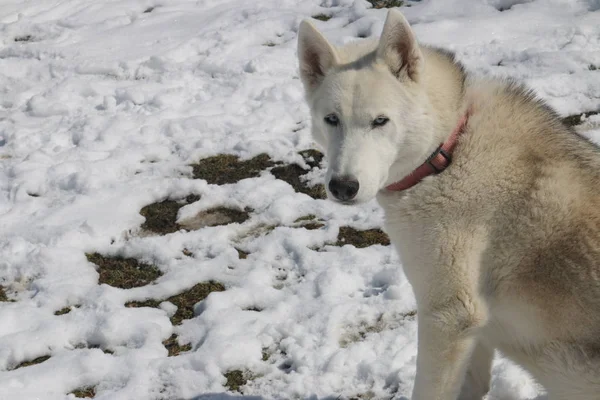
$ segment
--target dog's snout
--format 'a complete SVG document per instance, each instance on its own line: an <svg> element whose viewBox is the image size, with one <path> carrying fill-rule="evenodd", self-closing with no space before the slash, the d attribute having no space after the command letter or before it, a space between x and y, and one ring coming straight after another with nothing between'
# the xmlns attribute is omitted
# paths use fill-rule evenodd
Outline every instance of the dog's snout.
<svg viewBox="0 0 600 400"><path fill-rule="evenodd" d="M359 188L359 183L357 179L351 176L346 176L342 177L333 177L330 181L328 186L330 191L333 196L339 200L343 201L347 201L351 200L355 197L358 192Z"/></svg>

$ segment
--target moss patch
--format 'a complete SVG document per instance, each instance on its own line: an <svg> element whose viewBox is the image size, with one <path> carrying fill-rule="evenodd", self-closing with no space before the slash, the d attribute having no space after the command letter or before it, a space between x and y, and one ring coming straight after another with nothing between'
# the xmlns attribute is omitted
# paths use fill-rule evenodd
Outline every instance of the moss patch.
<svg viewBox="0 0 600 400"><path fill-rule="evenodd" d="M149 284L162 275L159 269L154 266L139 262L138 260L132 258L112 257L106 257L96 253L92 254L86 254L88 260L98 266L99 278L99 283L108 285L124 289L129 289L144 286Z"/></svg>
<svg viewBox="0 0 600 400"><path fill-rule="evenodd" d="M179 225L183 228L189 230L195 230L207 227L222 225L226 225L232 223L242 223L249 219L250 216L248 210L239 210L231 208L222 207L218 207L212 209L200 212L195 216L182 221Z"/></svg>
<svg viewBox="0 0 600 400"><path fill-rule="evenodd" d="M14 368L12 369L16 369L35 365L40 364L50 359L50 356L42 356L30 361L23 362L19 364Z"/></svg>
<svg viewBox="0 0 600 400"><path fill-rule="evenodd" d="M94 387L86 387L84 388L78 389L70 393L76 397L79 398L92 398L96 395Z"/></svg>
<svg viewBox="0 0 600 400"><path fill-rule="evenodd" d="M274 163L267 154L261 154L249 160L241 161L237 156L224 154L200 160L197 164L192 164L193 170L193 177L196 179L204 179L210 184L215 184L219 185L235 183L241 180L258 176L262 170L272 167Z"/></svg>
<svg viewBox="0 0 600 400"><path fill-rule="evenodd" d="M175 232L182 229L180 225L176 223L178 211L186 204L190 204L200 199L200 197L196 195L189 195L183 200L166 200L143 207L140 211L140 214L146 218L145 222L142 225L142 229L157 233L162 235Z"/></svg>
<svg viewBox="0 0 600 400"><path fill-rule="evenodd" d="M588 111L590 112L585 112L578 114L568 116L562 119L562 121L565 125L570 126L576 126L582 123L582 118L587 118L587 117L595 115L600 114L600 111Z"/></svg>
<svg viewBox="0 0 600 400"><path fill-rule="evenodd" d="M224 374L227 380L225 386L231 391L241 392L241 387L245 385L248 380L245 376L244 372L240 370L231 370Z"/></svg>
<svg viewBox="0 0 600 400"><path fill-rule="evenodd" d="M320 13L322 14L318 14L311 17L313 18L322 21L327 21L332 18L331 17L331 16L326 14Z"/></svg>
<svg viewBox="0 0 600 400"><path fill-rule="evenodd" d="M366 0L373 5L373 8L379 9L384 8L388 8L401 7L404 3L404 1L400 0Z"/></svg>
<svg viewBox="0 0 600 400"><path fill-rule="evenodd" d="M176 312L171 318L172 325L177 325L181 324L183 320L193 318L194 314L194 305L200 301L205 299L211 292L220 292L225 290L225 288L221 283L212 281L197 283L194 287L177 295L168 298L164 300L154 300L156 299L140 302L129 302L125 304L128 307L150 307L157 308L162 301L169 301L178 307Z"/></svg>
<svg viewBox="0 0 600 400"><path fill-rule="evenodd" d="M177 338L177 335L173 334L170 338L163 342L163 344L168 351L168 357L177 356L183 352L189 352L192 348L191 344L180 345Z"/></svg>
<svg viewBox="0 0 600 400"><path fill-rule="evenodd" d="M310 187L301 177L310 171L297 164L291 164L289 165L274 167L270 172L277 178L283 180L292 186L296 192L304 193L316 199L325 199L326 197L325 185L319 184ZM311 169L319 166L323 158L323 154L318 151L310 149L299 152L300 154Z"/></svg>
<svg viewBox="0 0 600 400"><path fill-rule="evenodd" d="M336 246L343 246L349 244L353 245L358 248L362 248L378 244L386 246L390 244L389 236L379 229L359 230L353 229L355 228L345 226L340 228L337 241Z"/></svg>

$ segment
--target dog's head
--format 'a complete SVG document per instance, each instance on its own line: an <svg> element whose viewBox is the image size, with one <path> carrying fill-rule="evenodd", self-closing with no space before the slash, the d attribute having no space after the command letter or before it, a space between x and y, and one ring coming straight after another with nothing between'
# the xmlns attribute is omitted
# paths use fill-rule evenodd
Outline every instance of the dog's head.
<svg viewBox="0 0 600 400"><path fill-rule="evenodd" d="M379 41L336 48L308 21L303 21L299 28L298 49L300 75L311 111L313 136L326 152L329 165L325 184L329 198L348 204L368 201L375 197L379 190L412 171L417 158L421 160L431 146L431 141L419 131L427 120L427 97L421 81L424 61L421 50L407 21L400 12L390 9Z"/></svg>

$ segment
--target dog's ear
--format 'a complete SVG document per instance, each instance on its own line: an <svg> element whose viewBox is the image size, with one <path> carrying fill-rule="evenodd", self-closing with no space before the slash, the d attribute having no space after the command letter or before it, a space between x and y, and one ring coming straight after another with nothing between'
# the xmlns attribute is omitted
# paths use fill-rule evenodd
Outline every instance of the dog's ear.
<svg viewBox="0 0 600 400"><path fill-rule="evenodd" d="M298 38L298 50L300 77L307 91L314 90L321 82L327 71L333 66L337 64L337 57L335 49L319 31L315 28L313 24L306 20L300 23Z"/></svg>
<svg viewBox="0 0 600 400"><path fill-rule="evenodd" d="M423 57L413 32L408 22L399 10L392 9L388 12L377 51L377 56L387 64L394 75L400 79L406 77L414 81L418 81L420 72L423 66Z"/></svg>

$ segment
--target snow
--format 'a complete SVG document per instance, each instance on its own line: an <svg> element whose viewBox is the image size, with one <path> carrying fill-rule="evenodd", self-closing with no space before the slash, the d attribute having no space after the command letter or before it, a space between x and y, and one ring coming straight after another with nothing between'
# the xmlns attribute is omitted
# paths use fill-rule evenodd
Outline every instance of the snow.
<svg viewBox="0 0 600 400"><path fill-rule="evenodd" d="M340 398L370 395L379 398L409 398L415 371L416 337L415 303L397 256L389 246L333 247L340 225L364 229L380 227L383 215L376 202L348 208L297 193L286 183L267 173L222 187L191 178L189 163L224 152L247 159L264 152L276 161L303 163L297 151L315 147L309 135L309 120L296 65L296 31L300 20L318 14L333 15L329 21L314 21L332 41L338 44L381 33L386 10L374 10L365 0L263 0L251 2L239 0L93 0L9 0L0 9L0 282L14 302L0 302L0 399L72 399L74 389L94 386L97 399L229 399L239 395L226 391L224 372L237 369L253 373L244 390L249 399ZM422 42L453 49L471 72L521 78L563 115L600 109L600 68L600 2L596 0L423 0L402 8ZM179 210L180 220L217 205L253 209L247 222L159 236L142 235L140 209L149 203L199 194L202 199ZM126 290L98 284L98 271L85 257L88 252L131 257L156 265L164 274L152 285ZM196 317L174 327L169 320L176 306L164 301L159 308L127 308L125 302L164 299L210 279L223 283L228 290L213 293L195 306ZM498 356L489 399L545 399L543 392L522 370ZM174 333L193 350L170 358L162 342ZM325 221L323 229L311 230L290 227L296 219L311 214ZM582 126L582 133L600 142L600 118L592 115ZM17 364L48 355L47 362L13 370ZM262 226L278 226L259 235L248 235ZM238 259L237 246L250 254L247 259ZM316 183L324 174L317 169L310 174ZM64 307L74 307L67 315L53 314ZM273 354L263 362L263 349ZM194 257L181 255L186 248Z"/></svg>

